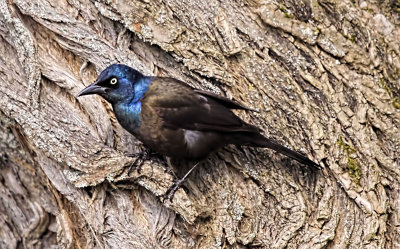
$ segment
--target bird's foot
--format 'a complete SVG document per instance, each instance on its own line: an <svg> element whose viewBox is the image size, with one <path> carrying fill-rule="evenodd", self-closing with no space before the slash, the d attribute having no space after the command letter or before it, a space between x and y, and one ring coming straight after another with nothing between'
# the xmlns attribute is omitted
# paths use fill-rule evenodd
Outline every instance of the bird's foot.
<svg viewBox="0 0 400 249"><path fill-rule="evenodd" d="M197 162L185 175L183 178L177 180L171 185L163 196L163 202L168 199L172 202L173 197L175 193L181 186L183 184L194 169L196 169L200 162Z"/></svg>
<svg viewBox="0 0 400 249"><path fill-rule="evenodd" d="M186 179L184 178L176 180L167 190L166 193L162 196L163 202L164 202L169 199L172 202L175 192L178 190Z"/></svg>
<svg viewBox="0 0 400 249"><path fill-rule="evenodd" d="M147 148L142 151L136 154L132 155L127 155L130 156L136 156L135 160L131 163L128 170L128 174L130 173L134 166L140 175L141 171L141 168L144 162L144 161L149 159L151 154L151 150ZM138 163L137 165L138 161L140 161L139 164Z"/></svg>

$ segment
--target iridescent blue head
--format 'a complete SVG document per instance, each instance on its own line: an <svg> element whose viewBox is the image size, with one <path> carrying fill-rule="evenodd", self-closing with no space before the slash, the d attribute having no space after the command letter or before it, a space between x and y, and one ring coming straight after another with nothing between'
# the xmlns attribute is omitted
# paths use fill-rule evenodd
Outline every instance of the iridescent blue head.
<svg viewBox="0 0 400 249"><path fill-rule="evenodd" d="M83 95L96 94L101 96L113 105L118 104L125 104L134 103L140 100L146 92L152 78L145 76L136 70L128 66L121 64L113 64L102 71L95 82L84 89L76 96L78 97Z"/></svg>

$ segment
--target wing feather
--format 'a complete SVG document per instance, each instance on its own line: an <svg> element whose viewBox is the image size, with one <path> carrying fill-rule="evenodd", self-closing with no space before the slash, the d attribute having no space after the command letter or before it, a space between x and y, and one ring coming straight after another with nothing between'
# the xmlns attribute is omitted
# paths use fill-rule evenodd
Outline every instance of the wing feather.
<svg viewBox="0 0 400 249"><path fill-rule="evenodd" d="M247 107L238 102L235 101L227 98L223 96L210 92L202 90L194 89L195 92L207 97L207 98L211 98L216 101L228 108L231 109L239 109L252 111L259 112L255 110Z"/></svg>
<svg viewBox="0 0 400 249"><path fill-rule="evenodd" d="M239 103L213 93L195 89L184 83L171 78L159 78L152 82L147 93L142 100L151 106L162 119L165 127L176 129L178 128L192 130L208 131L231 132L259 132L258 128L244 122L231 111L231 109L237 109L250 110Z"/></svg>

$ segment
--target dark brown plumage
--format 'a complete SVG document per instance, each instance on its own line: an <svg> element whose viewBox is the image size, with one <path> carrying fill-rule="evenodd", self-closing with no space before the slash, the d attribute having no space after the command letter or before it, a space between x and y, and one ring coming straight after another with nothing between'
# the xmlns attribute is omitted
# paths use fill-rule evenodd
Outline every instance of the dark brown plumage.
<svg viewBox="0 0 400 249"><path fill-rule="evenodd" d="M148 77L125 65L114 64L103 71L99 76L97 81L83 90L78 96L89 94L99 94L113 105L114 112L120 124L152 150L168 157L201 160L207 157L209 153L227 144L244 145L269 148L310 166L320 167L303 155L287 148L270 139L263 136L260 129L243 121L233 113L231 109L252 110L234 101L219 95L209 92L195 89L180 81L172 78L156 77Z"/></svg>
<svg viewBox="0 0 400 249"><path fill-rule="evenodd" d="M300 162L314 166L317 165L304 156L260 135L260 129L243 121L233 113L231 109L250 110L236 102L219 95L204 91L194 89L186 84L173 78L157 78L153 79L148 89L142 98L141 125L135 135L145 144L157 152L175 158L182 158L199 160L205 158L211 152L227 144L245 145L271 148Z"/></svg>

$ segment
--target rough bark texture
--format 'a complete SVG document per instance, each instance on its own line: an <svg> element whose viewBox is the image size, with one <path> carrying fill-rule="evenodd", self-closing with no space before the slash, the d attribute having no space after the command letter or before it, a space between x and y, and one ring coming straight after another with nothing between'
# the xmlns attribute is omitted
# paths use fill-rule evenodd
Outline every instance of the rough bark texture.
<svg viewBox="0 0 400 249"><path fill-rule="evenodd" d="M249 247L272 248L400 248L400 169L399 165L400 127L400 3L396 0L371 1L307 0L246 1L148 0L137 1L121 0L98 1L78 0L0 0L0 248L242 248ZM315 172L269 150L261 149L227 147L210 156L189 180L184 188L178 191L173 202L161 203L161 196L174 179L163 161L156 158L145 162L140 174L135 170L128 174L128 166L133 159L125 155L141 150L140 143L119 126L109 105L99 97L74 98L76 94L95 79L97 74L108 65L117 62L127 64L146 74L170 76L183 80L194 86L233 98L261 112L237 112L243 119L265 130L265 134L296 150L306 153L310 158L324 166L323 171Z"/></svg>

